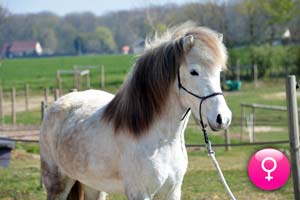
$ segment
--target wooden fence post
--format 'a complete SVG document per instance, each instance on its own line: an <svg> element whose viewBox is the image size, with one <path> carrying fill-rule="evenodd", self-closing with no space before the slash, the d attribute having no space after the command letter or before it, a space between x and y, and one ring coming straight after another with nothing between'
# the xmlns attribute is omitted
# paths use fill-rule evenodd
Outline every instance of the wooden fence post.
<svg viewBox="0 0 300 200"><path fill-rule="evenodd" d="M91 89L90 80L90 72L86 75L86 79L87 89Z"/></svg>
<svg viewBox="0 0 300 200"><path fill-rule="evenodd" d="M47 107L47 103L44 102L46 101L42 101L41 104L41 121L42 123L45 113L45 111ZM41 171L42 167L40 162L40 187L43 187L42 173L42 169Z"/></svg>
<svg viewBox="0 0 300 200"><path fill-rule="evenodd" d="M300 166L299 141L299 137L298 116L297 102L296 89L296 80L295 76L289 76L287 77L286 86L286 97L288 113L289 135L290 146L291 158L291 162L292 166L291 167L293 179L294 191L294 195L295 199L300 199Z"/></svg>
<svg viewBox="0 0 300 200"><path fill-rule="evenodd" d="M254 79L254 83L255 89L257 87L258 73L257 64L254 64L253 68L254 67L253 71Z"/></svg>
<svg viewBox="0 0 300 200"><path fill-rule="evenodd" d="M16 89L14 88L12 88L11 95L11 109L12 121L13 125L16 125L16 104L15 106L16 102Z"/></svg>
<svg viewBox="0 0 300 200"><path fill-rule="evenodd" d="M240 62L238 59L236 62L236 80L239 81L240 81Z"/></svg>
<svg viewBox="0 0 300 200"><path fill-rule="evenodd" d="M101 65L101 88L104 88L105 86L105 70L104 65Z"/></svg>
<svg viewBox="0 0 300 200"><path fill-rule="evenodd" d="M224 132L225 136L225 150L227 151L231 149L230 144L231 143L230 140L230 131L228 127L227 130L226 128Z"/></svg>
<svg viewBox="0 0 300 200"><path fill-rule="evenodd" d="M252 109L252 120L251 118L252 124L252 135L253 133L252 137L254 143L255 140L255 124L256 120L255 113L256 110L254 106Z"/></svg>
<svg viewBox="0 0 300 200"><path fill-rule="evenodd" d="M60 71L57 71L56 73L57 85L58 90L59 88L59 93L62 94L62 83L60 73Z"/></svg>
<svg viewBox="0 0 300 200"><path fill-rule="evenodd" d="M25 84L25 110L28 111L29 111L29 85L27 84Z"/></svg>
<svg viewBox="0 0 300 200"><path fill-rule="evenodd" d="M240 141L244 140L243 139L243 135L245 123L245 108L242 104L241 107L241 126Z"/></svg>
<svg viewBox="0 0 300 200"><path fill-rule="evenodd" d="M48 88L45 88L44 91L44 96L45 104L49 105L48 104L48 98L49 92Z"/></svg>
<svg viewBox="0 0 300 200"><path fill-rule="evenodd" d="M3 94L3 90L1 86L0 87L0 125L4 125L4 109L3 111L4 108L3 103L4 105Z"/></svg>
<svg viewBox="0 0 300 200"><path fill-rule="evenodd" d="M47 103L46 105L45 101L41 101L41 121L42 123L44 117L46 106L47 108Z"/></svg>
<svg viewBox="0 0 300 200"><path fill-rule="evenodd" d="M73 69L73 87L77 89L78 89L78 81L77 70L77 66L74 66Z"/></svg>
<svg viewBox="0 0 300 200"><path fill-rule="evenodd" d="M78 75L78 89L77 87L78 91L82 91L82 77L80 73Z"/></svg>
<svg viewBox="0 0 300 200"><path fill-rule="evenodd" d="M254 142L254 117L252 112L249 116L249 118L247 118L247 122L248 132L249 142L252 143Z"/></svg>
<svg viewBox="0 0 300 200"><path fill-rule="evenodd" d="M60 94L59 89L55 89L54 94L54 100L56 101L60 96Z"/></svg>

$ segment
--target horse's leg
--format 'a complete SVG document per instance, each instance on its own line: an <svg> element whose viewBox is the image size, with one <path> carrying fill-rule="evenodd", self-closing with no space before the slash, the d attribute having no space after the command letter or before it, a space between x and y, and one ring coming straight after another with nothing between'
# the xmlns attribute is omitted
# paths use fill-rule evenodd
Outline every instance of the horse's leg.
<svg viewBox="0 0 300 200"><path fill-rule="evenodd" d="M104 192L101 191L100 193L99 200L106 200L107 194L108 193Z"/></svg>
<svg viewBox="0 0 300 200"><path fill-rule="evenodd" d="M91 188L88 186L82 184L84 193L84 200L98 200L98 199L100 192Z"/></svg>
<svg viewBox="0 0 300 200"><path fill-rule="evenodd" d="M134 193L136 194L130 193L126 193L127 199L130 200L151 200L151 199L147 194L143 193Z"/></svg>
<svg viewBox="0 0 300 200"><path fill-rule="evenodd" d="M47 200L66 200L71 189L75 182L76 181L72 179L63 174L58 168L55 164L50 164L42 160L41 159L42 176L43 182L45 186L47 193Z"/></svg>
<svg viewBox="0 0 300 200"><path fill-rule="evenodd" d="M84 196L84 200L106 200L106 196L107 196L106 192L104 192L100 191L100 192L89 187L85 185L81 185L83 186Z"/></svg>
<svg viewBox="0 0 300 200"><path fill-rule="evenodd" d="M133 184L129 184L131 185L125 185L125 189L127 198L129 200L151 200L151 197L145 192L147 191L140 190L142 189L138 187L134 187Z"/></svg>
<svg viewBox="0 0 300 200"><path fill-rule="evenodd" d="M168 193L165 199L168 200L180 200L181 198L181 185L183 184L179 183L171 189Z"/></svg>
<svg viewBox="0 0 300 200"><path fill-rule="evenodd" d="M154 177L149 177L149 179L144 181L141 175L141 174L146 172L140 171L140 173L136 173L136 166L134 166L134 162L130 162L126 161L128 162L123 162L120 164L122 167L121 171L121 175L125 191L125 194L128 200L152 200L151 196L152 194L153 188L149 188L149 185L154 185L156 184L152 184L155 182L156 178L152 179Z"/></svg>
<svg viewBox="0 0 300 200"><path fill-rule="evenodd" d="M182 184L178 182L179 183L175 183L172 187L172 185L169 185L164 188L156 194L155 195L154 200L158 200L162 199L167 200L180 200L181 198L181 186Z"/></svg>

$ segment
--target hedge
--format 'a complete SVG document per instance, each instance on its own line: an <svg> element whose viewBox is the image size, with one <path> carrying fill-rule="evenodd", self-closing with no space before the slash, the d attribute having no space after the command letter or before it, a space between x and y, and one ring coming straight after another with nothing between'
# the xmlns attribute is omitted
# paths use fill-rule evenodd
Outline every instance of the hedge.
<svg viewBox="0 0 300 200"><path fill-rule="evenodd" d="M298 45L280 46L263 45L259 46L252 46L235 48L229 49L229 63L228 61L229 66L235 66L238 61L241 69L241 73L243 76L243 69L245 72L246 66L251 66L257 63L259 77L264 77L283 76L292 73L296 74L300 74L300 48ZM244 72L244 75L249 73Z"/></svg>

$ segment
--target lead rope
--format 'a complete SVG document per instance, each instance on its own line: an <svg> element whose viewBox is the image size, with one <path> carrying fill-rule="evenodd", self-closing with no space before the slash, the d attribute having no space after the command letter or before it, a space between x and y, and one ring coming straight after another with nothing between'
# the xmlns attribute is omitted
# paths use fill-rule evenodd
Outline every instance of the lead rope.
<svg viewBox="0 0 300 200"><path fill-rule="evenodd" d="M236 199L233 194L230 188L227 183L225 178L219 165L218 162L215 157L215 153L212 149L210 139L209 141L208 135L206 130L206 126L203 122L202 117L202 112L201 114L202 109L201 109L203 101L207 98L203 98L205 99L201 99L199 109L200 119L200 123L202 127L202 131L204 136L205 144L206 142L206 147L208 152L208 156L211 158L214 165L217 170L217 171L222 182L229 195L231 199L232 200L236 200Z"/></svg>

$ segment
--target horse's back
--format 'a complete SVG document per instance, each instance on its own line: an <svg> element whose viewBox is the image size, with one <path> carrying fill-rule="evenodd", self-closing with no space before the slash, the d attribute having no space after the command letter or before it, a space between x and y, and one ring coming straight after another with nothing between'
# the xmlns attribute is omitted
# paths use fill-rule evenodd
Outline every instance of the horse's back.
<svg viewBox="0 0 300 200"><path fill-rule="evenodd" d="M81 92L73 92L63 96L53 103L51 107L47 111L44 118L42 123L41 130L42 134L51 134L46 132L48 127L52 130L56 128L62 128L59 126L68 126L72 125L73 127L77 124L89 118L93 115L102 115L99 112L103 111L104 106L114 97L112 94L103 91L97 90L89 90Z"/></svg>
<svg viewBox="0 0 300 200"><path fill-rule="evenodd" d="M87 117L95 112L99 109L107 104L114 96L111 94L103 91L97 90L86 90L88 91L78 92L73 92L63 96L53 103L53 104L49 109L46 114L46 118L48 115L60 113L67 114L73 111L75 115L79 109L81 112L82 110L81 117L85 116Z"/></svg>
<svg viewBox="0 0 300 200"><path fill-rule="evenodd" d="M77 163L80 165L82 160L77 159L88 158L83 154L87 153L85 147L89 145L88 142L93 142L93 138L98 137L97 134L97 130L100 123L102 114L108 102L114 97L113 95L103 91L91 90L80 92L72 92L60 98L52 104L52 106L48 109L42 122L40 140L41 153L42 159L46 159L50 162L54 161L57 166L66 166L64 162L70 162L69 157L77 156L73 159L72 164ZM69 167L74 168L78 167L76 170L83 168L70 164ZM105 135L101 135L101 137L105 137Z"/></svg>

